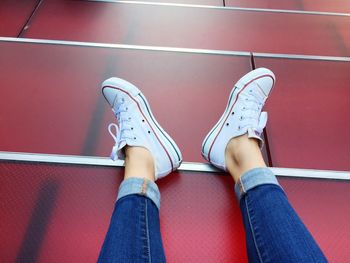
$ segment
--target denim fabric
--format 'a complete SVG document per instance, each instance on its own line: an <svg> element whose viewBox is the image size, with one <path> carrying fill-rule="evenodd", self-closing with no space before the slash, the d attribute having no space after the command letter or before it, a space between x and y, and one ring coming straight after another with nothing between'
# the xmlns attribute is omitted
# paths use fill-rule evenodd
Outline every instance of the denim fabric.
<svg viewBox="0 0 350 263"><path fill-rule="evenodd" d="M123 181L120 186L118 194L117 201L122 198L128 195L132 194L136 194L143 195L147 197L153 201L158 208L159 210L160 208L160 194L157 184L149 180L141 178L127 178L129 179Z"/></svg>
<svg viewBox="0 0 350 263"><path fill-rule="evenodd" d="M256 262L263 263L268 262L299 263L328 262L313 238L300 219L290 204L283 190L278 184L274 175L268 168L259 168L248 171L235 186L235 190L239 200L246 234L246 239L249 262Z"/></svg>
<svg viewBox="0 0 350 263"><path fill-rule="evenodd" d="M283 190L279 185L273 173L268 168L259 168L248 171L234 187L239 201L245 229L249 262L253 263L257 262L262 263L270 262L283 263L299 263L328 262L313 238L289 203ZM126 180L121 184L117 201L106 238L102 247L98 262L109 262L113 263L166 262L161 238L159 216L160 193L154 182L133 178Z"/></svg>
<svg viewBox="0 0 350 263"><path fill-rule="evenodd" d="M269 169L265 168L254 168L256 169L252 169L239 178L241 179L235 184L235 188L234 188L237 199L240 200L242 196L242 195L246 194L249 190L260 185L267 184L272 184L280 186L277 180L277 179L273 173Z"/></svg>
<svg viewBox="0 0 350 263"><path fill-rule="evenodd" d="M159 206L160 195L157 186L152 181L134 178L126 180L121 184L118 197L107 234L100 253L98 261L100 263L160 263L166 262L160 231L159 210L156 204Z"/></svg>

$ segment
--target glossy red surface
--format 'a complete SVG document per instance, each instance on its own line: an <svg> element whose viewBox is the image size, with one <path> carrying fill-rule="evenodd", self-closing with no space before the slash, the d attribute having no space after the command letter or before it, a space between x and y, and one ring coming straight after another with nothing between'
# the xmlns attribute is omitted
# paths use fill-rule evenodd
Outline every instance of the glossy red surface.
<svg viewBox="0 0 350 263"><path fill-rule="evenodd" d="M5 262L13 262L17 259L30 258L39 262L96 262L111 216L117 189L123 175L123 169L95 167L36 164L0 163L0 179L2 187L0 198L3 202L1 208L0 228L3 232L0 236L0 258ZM228 176L200 173L174 173L173 175L159 181L160 190L162 194L161 227L166 254L169 262L247 262L243 227L237 202L232 192L233 182ZM340 263L350 261L348 232L350 233L350 214L345 212L348 208L349 190L349 182L291 179L280 179L282 184L295 208L331 262Z"/></svg>
<svg viewBox="0 0 350 263"><path fill-rule="evenodd" d="M0 0L0 37L17 37L21 30L23 28L35 7L38 1L39 0L23 0L19 1L7 0Z"/></svg>
<svg viewBox="0 0 350 263"><path fill-rule="evenodd" d="M2 188L0 194L1 200L6 200L1 207L0 229L4 230L0 236L0 258L5 262L13 262L17 259L25 258L38 259L34 262L96 262L103 241L107 230L112 212L117 190L123 174L122 169L72 166L13 164L0 163L0 177ZM244 235L240 213L234 195L231 191L233 181L227 176L182 173L176 174L158 182L162 193L161 229L168 262L246 262Z"/></svg>
<svg viewBox="0 0 350 263"><path fill-rule="evenodd" d="M318 1L310 0L286 0L282 1L276 0L267 0L263 1L257 0L252 0L248 1L242 0L225 0L226 6L237 7L261 8L278 9L294 10L307 11L331 12L346 13L350 13L350 5L349 1L345 0L334 0L331 2L328 0L316 0Z"/></svg>
<svg viewBox="0 0 350 263"><path fill-rule="evenodd" d="M223 6L223 0L144 0L141 2L150 2L169 3L182 4L193 5L206 5L219 6ZM139 0L132 0L130 1L135 1L137 2Z"/></svg>
<svg viewBox="0 0 350 263"><path fill-rule="evenodd" d="M349 63L345 62L313 61L300 60L255 58L256 66L270 68L276 74L277 84L267 104L267 109L269 113L269 120L267 128L269 143L273 165L280 167L289 167L344 170L350 171L350 142L348 138L350 133L350 125L348 121L350 113Z"/></svg>
<svg viewBox="0 0 350 263"><path fill-rule="evenodd" d="M261 12L236 11L232 10L199 8L110 3L76 1L68 2L54 2L46 1L40 8L25 36L31 38L39 38L128 44L196 48L262 52L319 55L349 56L350 30L350 19L346 17L323 16ZM75 14L79 9L79 17Z"/></svg>
<svg viewBox="0 0 350 263"><path fill-rule="evenodd" d="M286 0L282 1L276 0L267 0L263 1L257 0L251 0L247 1L243 0L225 0L226 6L233 7L257 8L277 9L294 10L302 10L302 5L300 0L296 1L297 0Z"/></svg>
<svg viewBox="0 0 350 263"><path fill-rule="evenodd" d="M203 138L222 113L232 86L240 76L250 70L249 57L239 57L46 45L0 43L0 128L0 150L81 155L108 156L113 142L105 127L115 119L101 95L99 85L107 77L116 76L124 78L139 86L146 95L159 122L174 138L182 150L185 161L204 161L200 156L200 146ZM83 1L52 1L44 0L24 37L115 43L296 54L350 56L350 18L344 17L289 14L130 4L119 4ZM0 261L13 262L95 262L107 230L118 186L123 174L122 169L80 166L10 163L0 162ZM256 59L257 66L272 68L277 78L277 85L266 107L269 112L267 132L274 166L343 170L350 170L349 115L349 63L274 59ZM162 198L161 225L168 262L247 262L243 229L239 209L232 191L233 183L230 178L221 174L191 173L182 172L159 181ZM349 241L350 226L349 199L349 182L284 178L280 180L293 205L324 251L330 262L340 263L350 262ZM345 0L321 0L255 1L225 0L227 5L248 7L337 12L350 12L349 2ZM34 0L19 1L1 0L0 5L0 36L17 36L36 4ZM176 0L172 1L154 0L160 2L212 5L222 5L220 0Z"/></svg>
<svg viewBox="0 0 350 263"><path fill-rule="evenodd" d="M319 245L326 256L329 262L340 263L350 261L350 252L348 248L350 245L350 241L348 237L350 232L350 215L348 205L348 201L350 193L350 181L345 181L305 179L280 178L279 181L286 192L289 200Z"/></svg>
<svg viewBox="0 0 350 263"><path fill-rule="evenodd" d="M117 76L136 84L145 94L159 123L170 133L181 148L185 161L203 161L200 152L202 140L220 117L226 106L228 96L235 82L250 69L249 57L202 55L162 52L139 51L50 45L0 43L0 47L3 53L0 64L2 95L0 99L0 117L3 124L0 130L0 150L7 151L108 156L114 143L107 130L107 125L116 120L101 94L100 83L108 77Z"/></svg>

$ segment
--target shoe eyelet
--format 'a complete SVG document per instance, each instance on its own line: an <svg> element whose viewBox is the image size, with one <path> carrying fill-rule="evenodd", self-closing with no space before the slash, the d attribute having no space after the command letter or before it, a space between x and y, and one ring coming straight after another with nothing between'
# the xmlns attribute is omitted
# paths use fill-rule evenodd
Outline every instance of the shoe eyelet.
<svg viewBox="0 0 350 263"><path fill-rule="evenodd" d="M148 131L148 135L149 134L152 132Z"/></svg>
<svg viewBox="0 0 350 263"><path fill-rule="evenodd" d="M136 140L136 137L134 137L134 140Z"/></svg>
<svg viewBox="0 0 350 263"><path fill-rule="evenodd" d="M233 115L234 115L234 112L230 113Z"/></svg>
<svg viewBox="0 0 350 263"><path fill-rule="evenodd" d="M226 126L229 126L229 123L226 123Z"/></svg>
<svg viewBox="0 0 350 263"><path fill-rule="evenodd" d="M142 122L145 122L144 118L143 120L142 118Z"/></svg>
<svg viewBox="0 0 350 263"><path fill-rule="evenodd" d="M132 130L135 128L131 127L131 131Z"/></svg>
<svg viewBox="0 0 350 263"><path fill-rule="evenodd" d="M240 120L243 120L245 118L242 116L241 115Z"/></svg>

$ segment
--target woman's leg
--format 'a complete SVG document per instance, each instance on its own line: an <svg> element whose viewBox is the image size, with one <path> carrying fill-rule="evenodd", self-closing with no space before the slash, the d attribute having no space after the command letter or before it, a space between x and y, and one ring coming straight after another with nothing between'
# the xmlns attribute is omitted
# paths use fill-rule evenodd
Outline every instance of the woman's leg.
<svg viewBox="0 0 350 263"><path fill-rule="evenodd" d="M124 180L120 186L117 200L108 231L103 245L100 254L98 262L129 262L133 263L142 262L165 262L165 256L161 238L159 216L160 194L157 186L154 182L154 170L153 159L151 155L146 149L138 147L127 147L126 151Z"/></svg>
<svg viewBox="0 0 350 263"><path fill-rule="evenodd" d="M278 183L275 175L265 166L258 143L255 139L250 139L245 135L235 138L231 140L226 149L226 162L227 168L236 183L235 187L235 191L240 204L246 235L247 247L249 262L281 262L285 263L292 262L299 263L328 262L317 244L290 204L283 190Z"/></svg>
<svg viewBox="0 0 350 263"><path fill-rule="evenodd" d="M275 76L269 69L260 68L250 72L241 78L235 85L230 94L227 106L222 116L203 141L202 148L202 155L213 165L230 173L236 182L235 189L241 208L245 227L249 262L270 262L287 263L292 262L296 263L307 262L327 262L318 246L289 203L283 190L279 185L275 176L267 169L260 151L260 147L263 142L261 135L267 121L267 113L261 111L264 104L271 92L275 82Z"/></svg>
<svg viewBox="0 0 350 263"><path fill-rule="evenodd" d="M117 200L108 232L99 257L99 262L116 262L121 263L128 262L132 263L145 262L166 262L161 238L159 217L160 199L160 194L155 180L166 176L179 167L182 161L181 153L174 141L160 126L153 115L145 97L137 87L123 79L111 78L102 83L102 93L112 108L119 124L110 124L109 131L115 141L111 155L112 159L125 159L125 175L120 187ZM112 127L116 129L116 134L112 131Z"/></svg>

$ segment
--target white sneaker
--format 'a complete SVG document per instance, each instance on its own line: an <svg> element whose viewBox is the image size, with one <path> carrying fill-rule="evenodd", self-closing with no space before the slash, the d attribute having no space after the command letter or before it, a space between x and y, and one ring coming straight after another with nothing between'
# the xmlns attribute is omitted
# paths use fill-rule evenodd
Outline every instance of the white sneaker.
<svg viewBox="0 0 350 263"><path fill-rule="evenodd" d="M265 68L259 68L248 73L238 81L231 92L226 109L216 125L211 130L205 138L202 144L202 156L212 164L217 167L223 170L226 170L225 159L225 150L228 143L232 138L237 137L247 133L249 138L255 138L259 140L261 148L263 144L261 136L262 133L267 121L267 112L260 112L263 106L272 89L275 82L275 76L271 71Z"/></svg>
<svg viewBox="0 0 350 263"><path fill-rule="evenodd" d="M139 146L148 149L152 155L155 161L155 178L158 179L167 175L178 168L182 161L182 156L180 151L175 143L172 139L160 126L155 119L152 113L149 105L145 97L137 87L130 83L122 79L116 78L111 78L104 81L102 85L102 93L112 108L118 121L118 126L112 122L108 128L110 133L115 141L115 145L112 150L111 157L113 160L126 158L122 149L126 146ZM112 127L116 128L116 134L113 134Z"/></svg>

